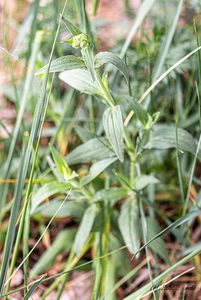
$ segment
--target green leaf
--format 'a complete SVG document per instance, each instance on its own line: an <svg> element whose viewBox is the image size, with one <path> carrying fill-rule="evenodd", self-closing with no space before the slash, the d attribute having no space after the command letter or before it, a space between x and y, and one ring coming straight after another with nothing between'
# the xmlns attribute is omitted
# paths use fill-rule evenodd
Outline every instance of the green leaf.
<svg viewBox="0 0 201 300"><path fill-rule="evenodd" d="M150 184L154 184L159 182L159 180L153 176L151 175L142 175L138 177L135 180L135 186L134 188L139 191L145 188L146 187Z"/></svg>
<svg viewBox="0 0 201 300"><path fill-rule="evenodd" d="M70 187L70 185L66 183L54 181L55 182L52 182L45 184L40 188L37 191L32 197L31 202L31 213L33 213L39 204L45 200L46 199L58 193L63 193L61 194L67 193Z"/></svg>
<svg viewBox="0 0 201 300"><path fill-rule="evenodd" d="M156 0L144 0L141 5L137 13L137 15L129 32L122 48L121 49L121 53L120 55L122 59L125 55L129 47L129 46L133 40L134 37L141 25L144 20L152 7Z"/></svg>
<svg viewBox="0 0 201 300"><path fill-rule="evenodd" d="M95 139L91 139L75 148L75 149L66 156L66 160L69 165L71 165L81 163L85 163L90 162L94 160L101 160L106 158L113 157L115 156L114 152L108 147L106 143L106 139L102 138L93 138Z"/></svg>
<svg viewBox="0 0 201 300"><path fill-rule="evenodd" d="M79 255L84 245L88 238L94 222L95 218L97 214L97 210L96 205L92 204L94 205L89 206L85 212L85 213L82 220L78 230L75 238L74 249L76 253L76 255Z"/></svg>
<svg viewBox="0 0 201 300"><path fill-rule="evenodd" d="M110 108L109 108L104 112L103 119L103 124L106 134L107 137L114 151L121 162L125 161L124 160L124 145L123 140L124 132L123 121L120 107L118 104L117 106Z"/></svg>
<svg viewBox="0 0 201 300"><path fill-rule="evenodd" d="M164 242L162 238L158 238L150 243L150 246L154 252L156 252L167 264L168 262L168 253ZM160 232L160 227L156 220L150 217L148 217L147 220L147 239L150 240Z"/></svg>
<svg viewBox="0 0 201 300"><path fill-rule="evenodd" d="M74 36L78 35L82 33L80 29L76 26L72 24L69 20L64 17L62 17L62 20L65 25L70 33Z"/></svg>
<svg viewBox="0 0 201 300"><path fill-rule="evenodd" d="M87 184L97 177L99 175L109 166L118 159L115 157L112 158L108 158L97 162L92 165L92 167L91 167L88 175L82 178L81 183L82 185L86 185Z"/></svg>
<svg viewBox="0 0 201 300"><path fill-rule="evenodd" d="M162 126L157 126L153 131L151 135L151 139L150 140L145 147L147 149L164 149L177 148L177 142L176 129L174 126L170 126L160 125ZM178 149L181 151L186 151L191 153L195 155L197 148L197 144L193 137L185 130L181 128L177 128L178 142ZM199 151L199 155L198 156L199 160L201 160L201 151Z"/></svg>
<svg viewBox="0 0 201 300"><path fill-rule="evenodd" d="M128 99L129 104L135 113L136 113L137 117L144 126L147 124L148 120L148 114L145 108L139 103L134 99Z"/></svg>
<svg viewBox="0 0 201 300"><path fill-rule="evenodd" d="M117 67L118 70L122 73L125 78L128 84L129 80L129 76L128 69L125 64L122 60L118 55L111 52L99 52L95 57L95 66L98 67L102 66L103 64L110 63Z"/></svg>
<svg viewBox="0 0 201 300"><path fill-rule="evenodd" d="M170 49L171 45L175 32L177 28L177 25L182 8L183 4L183 0L179 0L177 8L176 13L173 18L174 19L169 20L170 24L169 30L168 31L165 35L163 39L160 44L160 47L157 59L153 69L152 76L152 82L153 82L160 76L166 62L168 55L170 56ZM145 107L149 108L148 107L150 103L151 98L150 95L146 98L145 103Z"/></svg>
<svg viewBox="0 0 201 300"><path fill-rule="evenodd" d="M120 277L124 276L129 272L130 268L130 260L128 257L127 249L125 248L124 248L120 251L114 251L111 257L115 257L114 258L116 262L116 274L120 276ZM109 237L109 243L111 251L121 248L122 248L122 242L118 235L116 235L116 233L112 231L111 230ZM115 214L115 218L116 220L116 216ZM105 299L107 299L106 297Z"/></svg>
<svg viewBox="0 0 201 300"><path fill-rule="evenodd" d="M82 126L76 126L75 129L76 134L77 134L81 141L85 143L91 139L94 138L93 134L91 134L87 128Z"/></svg>
<svg viewBox="0 0 201 300"><path fill-rule="evenodd" d="M61 210L57 213L56 218L60 218L73 217L77 220L80 220L86 208L86 205L82 202L68 201L64 203ZM34 210L32 214L40 214L44 217L48 217L49 218L53 217L55 213L61 204L61 201L57 200L53 200L48 203L43 204L39 206Z"/></svg>
<svg viewBox="0 0 201 300"><path fill-rule="evenodd" d="M49 147L55 163L57 168L60 173L66 180L70 178L71 176L71 170L68 166L66 162L59 152L51 145L49 143Z"/></svg>
<svg viewBox="0 0 201 300"><path fill-rule="evenodd" d="M126 245L131 253L134 254L139 249L140 245L140 229L139 225L140 225L139 215L139 211L137 201L136 199L129 199L124 202L124 203L121 208L120 216L119 217L118 222L121 233Z"/></svg>
<svg viewBox="0 0 201 300"><path fill-rule="evenodd" d="M56 59L52 61L50 67L49 71L50 73L55 72L61 72L69 70L80 69L86 69L86 66L83 60L83 59L80 58L73 55L69 55L67 56L63 56ZM47 65L42 68L38 70L35 74L36 75L42 74L46 72L48 68L48 65Z"/></svg>
<svg viewBox="0 0 201 300"><path fill-rule="evenodd" d="M97 82L93 80L89 71L88 70L80 69L75 69L73 70L68 70L61 73L60 72L59 78L66 83L75 89L83 93L94 95L97 94L97 95L101 95Z"/></svg>
<svg viewBox="0 0 201 300"><path fill-rule="evenodd" d="M182 8L183 4L183 0L180 0L177 7L176 13L173 18L174 19L170 20L170 26L168 31L164 39L161 44L158 57L155 64L153 71L152 81L154 82L161 74L162 71L165 63L165 59L166 59L169 52L170 47L176 30L177 29L177 25Z"/></svg>
<svg viewBox="0 0 201 300"><path fill-rule="evenodd" d="M113 187L112 189L112 187L108 189L104 189L97 192L94 196L94 201L108 200L111 204L112 205L113 205L119 200L123 198L128 195L128 190L124 188Z"/></svg>
<svg viewBox="0 0 201 300"><path fill-rule="evenodd" d="M33 267L31 271L30 276L32 278L40 274L48 269L54 262L58 254L59 254L64 251L67 252L71 249L76 231L73 227L73 229L67 229L60 232L59 233L52 244L42 255Z"/></svg>

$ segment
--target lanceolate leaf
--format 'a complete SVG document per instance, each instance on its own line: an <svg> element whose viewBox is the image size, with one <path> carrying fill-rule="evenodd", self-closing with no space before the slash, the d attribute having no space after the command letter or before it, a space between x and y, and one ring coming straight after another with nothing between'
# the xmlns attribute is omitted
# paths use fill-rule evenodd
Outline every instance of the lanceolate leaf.
<svg viewBox="0 0 201 300"><path fill-rule="evenodd" d="M91 139L95 138L94 137L93 134L89 132L89 131L86 127L80 126L76 126L75 129L76 134L77 134L82 142L85 143Z"/></svg>
<svg viewBox="0 0 201 300"><path fill-rule="evenodd" d="M86 206L84 202L80 203L81 202L73 201L69 200L63 204L62 209L57 213L56 218L61 218L70 217L70 216L76 219L76 220L80 220L86 208ZM57 199L56 200L52 200L48 203L43 204L37 207L32 214L41 214L42 216L50 218L54 216L55 213L61 204L61 201Z"/></svg>
<svg viewBox="0 0 201 300"><path fill-rule="evenodd" d="M156 126L153 131L150 140L145 147L147 149L164 149L177 148L177 142L178 142L178 149L182 151L186 151L195 154L197 149L197 144L193 137L185 130L181 128L177 128L177 135L176 136L176 128L173 126L166 126L160 125L162 126ZM199 153L198 157L201 161L201 151L199 151ZM178 140L177 140L177 136L178 135Z"/></svg>
<svg viewBox="0 0 201 300"><path fill-rule="evenodd" d="M74 36L78 35L82 33L80 29L76 26L72 24L69 20L64 17L62 17L62 20L70 33Z"/></svg>
<svg viewBox="0 0 201 300"><path fill-rule="evenodd" d="M68 179L71 175L71 171L66 162L59 152L50 144L49 147L55 163L58 170L62 176L66 179Z"/></svg>
<svg viewBox="0 0 201 300"><path fill-rule="evenodd" d="M100 174L109 166L118 159L115 157L112 158L110 158L99 161L93 164L91 168L90 169L89 174L82 179L81 182L82 185L86 185L87 184L97 177Z"/></svg>
<svg viewBox="0 0 201 300"><path fill-rule="evenodd" d="M159 180L153 176L151 175L142 175L138 177L135 180L135 189L139 191L140 190L144 189L146 187L150 184L154 184L159 182Z"/></svg>
<svg viewBox="0 0 201 300"><path fill-rule="evenodd" d="M131 107L135 113L136 113L137 117L144 126L147 124L148 120L148 114L145 108L139 103L134 99L128 99L128 101Z"/></svg>
<svg viewBox="0 0 201 300"><path fill-rule="evenodd" d="M102 66L103 64L110 63L117 67L118 70L122 73L125 78L128 84L129 79L129 75L128 70L126 66L122 60L118 55L111 52L99 52L95 57L95 66L98 67Z"/></svg>
<svg viewBox="0 0 201 300"><path fill-rule="evenodd" d="M97 214L97 210L96 205L95 206L94 204L89 207L86 210L82 220L75 238L74 249L77 255L79 255L84 245L87 240L93 225L94 221L95 218Z"/></svg>
<svg viewBox="0 0 201 300"><path fill-rule="evenodd" d="M111 205L113 205L119 200L126 196L128 194L128 190L124 188L122 188L112 187L108 189L104 189L97 192L94 196L94 201L108 200Z"/></svg>
<svg viewBox="0 0 201 300"><path fill-rule="evenodd" d="M121 211L118 222L121 233L126 245L131 253L133 253L133 254L139 249L140 245L140 226L139 228L140 223L139 216L139 212L138 208L137 201L136 199L127 199L122 206Z"/></svg>
<svg viewBox="0 0 201 300"><path fill-rule="evenodd" d="M52 61L50 67L49 72L61 72L69 70L78 69L86 69L86 66L84 62L81 58L71 55L66 56L60 57ZM37 75L45 73L48 68L48 65L46 65L35 73L35 75Z"/></svg>
<svg viewBox="0 0 201 300"><path fill-rule="evenodd" d="M103 119L103 124L106 134L107 137L114 151L121 162L123 162L124 158L124 147L123 140L124 132L123 121L120 107L118 104L117 106L110 108L109 108L104 112Z"/></svg>
<svg viewBox="0 0 201 300"><path fill-rule="evenodd" d="M70 186L70 185L65 183L54 181L56 182L53 182L45 184L40 188L37 191L32 197L32 201L31 212L32 214L34 212L38 205L46 199L58 193L65 193L69 190Z"/></svg>
<svg viewBox="0 0 201 300"><path fill-rule="evenodd" d="M66 156L66 160L69 165L71 165L81 163L85 163L90 162L94 160L101 160L107 158L116 156L115 155L115 154L106 144L106 139L102 138L98 139L99 138L95 138L89 140L76 148Z"/></svg>
<svg viewBox="0 0 201 300"><path fill-rule="evenodd" d="M97 82L92 79L91 75L88 70L80 69L73 69L75 70L70 70L60 73L59 78L63 81L68 84L75 89L83 93L94 95L94 94L101 95L100 92Z"/></svg>

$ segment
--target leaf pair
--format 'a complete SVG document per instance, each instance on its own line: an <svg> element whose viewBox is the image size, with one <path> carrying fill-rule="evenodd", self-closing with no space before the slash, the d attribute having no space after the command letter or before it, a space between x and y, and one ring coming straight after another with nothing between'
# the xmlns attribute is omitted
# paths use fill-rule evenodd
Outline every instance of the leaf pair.
<svg viewBox="0 0 201 300"><path fill-rule="evenodd" d="M113 53L109 52L100 52L94 57L90 43L90 39L89 36L82 32L78 27L74 25L67 19L63 18L63 21L69 32L72 34L73 38L69 42L73 46L75 38L79 40L76 43L80 44L81 52L83 57L81 58L72 55L61 57L51 62L49 72L62 72L60 75L60 79L74 88L82 92L89 94L96 94L101 95L95 73L95 69L107 63L110 63L117 67L117 69L123 74L128 84L129 78L128 70L126 66L119 56ZM36 75L42 74L46 71L48 66L46 66L36 72ZM87 46L82 46L83 42L82 39L86 39L88 42Z"/></svg>
<svg viewBox="0 0 201 300"><path fill-rule="evenodd" d="M93 95L94 94L96 94L101 95L97 81L92 78L91 74L92 73L87 70L81 70L84 68L83 63L83 61L79 58L76 58L69 60L70 62L66 69L66 71L60 74L60 79L74 88L81 92ZM129 79L129 75L126 67L124 63L119 56L113 53L109 52L100 52L95 56L94 61L94 67L97 68L105 64L110 63L117 67L117 68L123 75L128 83ZM70 69L70 65L72 66L72 69ZM64 62L67 63L67 60ZM61 65L60 64L60 68L61 70ZM80 67L79 69L79 65L80 63ZM64 69L63 65L62 69ZM51 73L51 69L50 67L50 71Z"/></svg>
<svg viewBox="0 0 201 300"><path fill-rule="evenodd" d="M62 72L60 75L60 79L71 86L75 89L81 92L94 95L95 94L101 95L99 90L99 86L96 80L92 79L91 73L88 70L83 58L77 57L73 55L67 55L69 56L64 56L56 59L51 62L49 73L56 72ZM94 65L96 69L97 68L107 63L110 63L117 67L117 68L124 76L128 83L129 75L127 69L125 65L118 55L110 52L99 52L95 57ZM46 72L48 66L46 65L35 73L35 75L39 75Z"/></svg>

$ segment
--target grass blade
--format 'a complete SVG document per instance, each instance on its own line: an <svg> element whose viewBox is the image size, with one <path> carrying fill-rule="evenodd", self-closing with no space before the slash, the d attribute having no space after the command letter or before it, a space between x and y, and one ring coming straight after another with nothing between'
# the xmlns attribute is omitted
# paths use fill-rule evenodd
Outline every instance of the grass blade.
<svg viewBox="0 0 201 300"><path fill-rule="evenodd" d="M10 257L14 240L15 233L16 229L16 224L21 201L22 194L25 181L31 156L33 145L35 145L35 141L37 137L38 131L40 127L41 121L44 122L43 107L46 102L46 90L48 79L48 75L51 62L55 46L61 23L61 18L55 35L50 56L49 63L49 67L46 73L45 79L43 85L41 96L37 104L34 116L32 128L27 148L23 158L24 162L20 169L18 185L16 186L15 199L12 210L12 214L9 221L9 228L7 232L3 255L2 260L2 264L0 276L0 297L2 293L7 271ZM15 144L15 140L10 149L10 157L9 164L6 166L10 166L11 159ZM16 138L17 138L19 127L21 122L17 121L16 127ZM66 1L63 8L62 15L63 15L67 2L67 0ZM42 35L40 34L37 38L38 38ZM27 89L28 83L25 90ZM8 172L8 167L7 168L7 174Z"/></svg>
<svg viewBox="0 0 201 300"><path fill-rule="evenodd" d="M128 296L123 299L125 300L139 300L152 288L152 284L154 286L158 285L161 281L180 266L191 260L192 258L201 253L201 245L199 248L188 255L176 263L161 274L155 278L154 278L152 282L149 283L137 291Z"/></svg>
<svg viewBox="0 0 201 300"><path fill-rule="evenodd" d="M29 61L24 88L22 98L20 102L20 106L15 126L13 131L11 143L9 149L8 155L6 160L3 173L3 177L4 179L8 179L9 174L12 161L15 148L19 133L21 124L25 110L29 97L31 85L33 77L36 58L37 58L38 52L40 45L42 36L40 31L36 35L35 39L32 53ZM0 203L0 211L3 206L4 200L6 196L6 190L5 188L1 186L0 188L2 196Z"/></svg>
<svg viewBox="0 0 201 300"><path fill-rule="evenodd" d="M161 43L160 51L159 56L155 65L153 72L152 81L155 81L161 73L164 66L165 60L167 56L172 40L174 36L179 18L183 4L183 0L180 0L179 2L175 16L172 22L166 37L165 36L164 42Z"/></svg>
<svg viewBox="0 0 201 300"><path fill-rule="evenodd" d="M147 15L154 4L155 2L155 0L145 0L142 4L138 12L136 20L135 20L133 25L122 48L121 50L120 57L122 58L125 56L126 52L127 51L129 46L132 41L133 38L137 32L143 21Z"/></svg>
<svg viewBox="0 0 201 300"><path fill-rule="evenodd" d="M18 185L16 186L15 193L15 200L12 207L7 233L5 243L4 250L2 258L2 263L0 277L0 297L2 292L8 266L13 243L15 235L16 226L16 222L18 217L21 201L21 192L24 182L25 178L23 173L24 169L24 163L25 151L26 147L24 147L22 154L21 163L18 176Z"/></svg>

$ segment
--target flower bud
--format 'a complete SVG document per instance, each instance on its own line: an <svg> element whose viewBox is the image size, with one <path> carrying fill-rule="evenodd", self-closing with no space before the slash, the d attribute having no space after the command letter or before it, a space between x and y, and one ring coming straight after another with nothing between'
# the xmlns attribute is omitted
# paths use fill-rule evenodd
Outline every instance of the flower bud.
<svg viewBox="0 0 201 300"><path fill-rule="evenodd" d="M77 35L72 38L72 47L75 48L79 48L83 49L84 48L88 48L90 43L89 40L88 36L83 33L78 35Z"/></svg>

